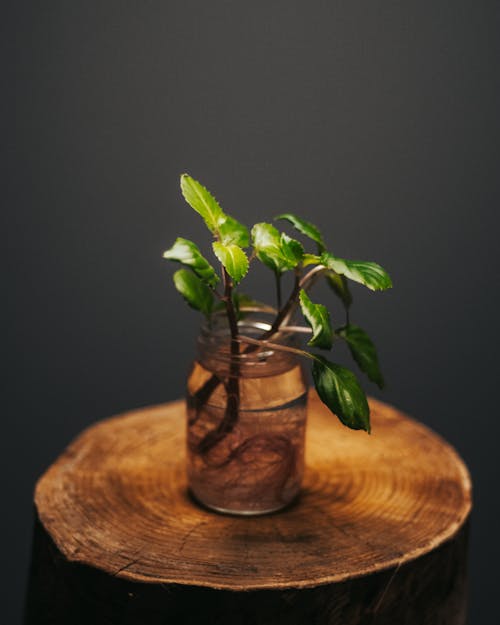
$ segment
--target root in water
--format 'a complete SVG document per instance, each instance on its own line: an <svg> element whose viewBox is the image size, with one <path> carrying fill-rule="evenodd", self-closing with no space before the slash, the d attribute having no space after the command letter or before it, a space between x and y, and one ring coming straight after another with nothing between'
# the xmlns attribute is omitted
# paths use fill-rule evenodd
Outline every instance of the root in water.
<svg viewBox="0 0 500 625"><path fill-rule="evenodd" d="M295 446L289 438L282 434L270 432L254 434L232 447L222 440L220 445L212 446L210 451L205 453L194 452L200 472L200 480L207 481L211 490L225 493L229 500L226 504L229 507L243 503L245 499L282 501L285 488L289 483L298 477L298 460Z"/></svg>

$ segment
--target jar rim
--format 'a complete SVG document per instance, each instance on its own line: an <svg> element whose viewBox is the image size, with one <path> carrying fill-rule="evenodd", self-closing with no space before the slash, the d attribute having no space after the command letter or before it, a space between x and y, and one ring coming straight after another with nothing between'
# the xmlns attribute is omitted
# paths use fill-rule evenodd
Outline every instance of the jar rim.
<svg viewBox="0 0 500 625"><path fill-rule="evenodd" d="M287 368L297 360L297 355L266 346L254 346L243 340L238 340L240 353L235 354L230 351L231 337L229 325L225 311L221 310L216 312L202 324L197 343L200 356L202 361L210 361L213 366L224 366L232 362L246 369L263 369L270 366L271 361L281 368ZM269 314L275 316L276 312L273 308L241 307L240 312L246 313L238 322L238 329L251 338L258 338L263 333L271 329L273 323L264 317ZM273 336L272 341L275 345L280 344L290 346L295 345L297 338L294 332L277 331Z"/></svg>

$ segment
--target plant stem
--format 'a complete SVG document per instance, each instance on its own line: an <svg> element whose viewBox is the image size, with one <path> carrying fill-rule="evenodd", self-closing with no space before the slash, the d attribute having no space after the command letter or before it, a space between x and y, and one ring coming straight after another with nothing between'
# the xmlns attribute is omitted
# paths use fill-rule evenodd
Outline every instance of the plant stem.
<svg viewBox="0 0 500 625"><path fill-rule="evenodd" d="M237 319L232 298L232 289L233 287L231 278L224 267L222 267L223 276L224 292L223 300L225 304L231 335L231 351L238 335ZM236 350L238 350L238 346L236 342Z"/></svg>
<svg viewBox="0 0 500 625"><path fill-rule="evenodd" d="M317 265L312 269L301 279L300 284L300 288L308 288L313 285L316 280L325 272L329 269L323 265Z"/></svg>
<svg viewBox="0 0 500 625"><path fill-rule="evenodd" d="M239 352L238 331L237 317L232 298L232 290L233 286L231 278L223 266L224 294L227 314L231 333L230 360L230 375L227 384L227 398L226 413L223 422L225 422L223 429L224 435L232 430L238 419L240 398L239 395L239 381L240 369L238 361Z"/></svg>
<svg viewBox="0 0 500 625"><path fill-rule="evenodd" d="M279 311L270 329L263 333L259 339L266 340L277 332L285 318L290 312L298 298L300 290L300 271L296 269L295 276L295 281L293 289L288 299L283 307ZM220 381L214 373L195 394L195 400L197 405L201 407L207 401L211 394L217 387ZM227 282L224 276L227 273L223 267L223 274L225 291L225 297L227 297L226 291L227 289ZM228 318L230 314L226 300L226 309L228 313ZM230 303L234 312L231 298ZM236 324L236 336L237 334L237 322ZM254 351L250 347L248 351ZM231 318L229 321L231 329ZM233 330L231 332L233 336Z"/></svg>
<svg viewBox="0 0 500 625"><path fill-rule="evenodd" d="M266 340L275 334L280 328L282 324L290 318L297 304L300 291L301 288L306 288L322 274L327 268L322 265L318 265L309 271L306 275L301 278L300 270L296 268L294 287L289 297L284 305L279 311L270 329L265 332L261 335L260 340ZM203 405L201 397L206 402L219 383L218 377L214 374L195 394L198 405ZM236 336L237 334L237 323L236 325ZM247 351L253 351L251 348Z"/></svg>
<svg viewBox="0 0 500 625"><path fill-rule="evenodd" d="M281 332L290 333L308 334L312 334L312 330L310 327L302 326L290 325L286 324L288 325L281 327Z"/></svg>
<svg viewBox="0 0 500 625"><path fill-rule="evenodd" d="M278 331L282 323L289 314L295 302L298 298L300 290L300 270L295 270L295 280L293 289L286 303L279 311L270 329L263 333L260 339L265 340L274 334Z"/></svg>
<svg viewBox="0 0 500 625"><path fill-rule="evenodd" d="M223 299L226 306L227 318L229 322L229 328L231 332L231 339L233 343L238 338L238 323L236 319L236 311L234 310L233 297L233 283L230 276L227 272L225 267L222 267L222 278L224 286L224 295Z"/></svg>
<svg viewBox="0 0 500 625"><path fill-rule="evenodd" d="M239 335L238 339L239 341L260 347L266 347L278 351L282 351L291 353L314 360L314 357L315 356L304 350L271 342L266 340L256 339L242 335Z"/></svg>
<svg viewBox="0 0 500 625"><path fill-rule="evenodd" d="M278 310L281 309L282 305L282 301L281 282L281 274L276 271L274 275L275 275L276 292L277 298L277 306Z"/></svg>
<svg viewBox="0 0 500 625"><path fill-rule="evenodd" d="M237 359L239 354L238 327L236 313L232 298L233 283L229 275L223 266L222 270L224 289L224 298L231 336L230 351L230 364L229 377L226 385L226 392L227 398L224 416L216 428L205 435L199 443L197 447L198 452L203 454L207 452L228 434L232 431L239 418L239 408L240 400L239 383L240 367ZM203 390L207 384L214 389L219 385L212 381L214 377L218 380L220 379L214 374L200 390ZM201 407L198 401L198 407Z"/></svg>

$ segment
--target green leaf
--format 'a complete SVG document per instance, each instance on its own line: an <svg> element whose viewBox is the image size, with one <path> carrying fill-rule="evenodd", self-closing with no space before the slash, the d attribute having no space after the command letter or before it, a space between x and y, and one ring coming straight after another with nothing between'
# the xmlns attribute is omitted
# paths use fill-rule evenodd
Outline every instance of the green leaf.
<svg viewBox="0 0 500 625"><path fill-rule="evenodd" d="M303 257L302 263L304 267L314 264L319 264L321 263L320 256L307 253L305 253Z"/></svg>
<svg viewBox="0 0 500 625"><path fill-rule="evenodd" d="M280 240L280 245L284 260L287 269L293 269L302 261L304 254L304 250L302 244L298 241L290 237L285 233L281 233Z"/></svg>
<svg viewBox="0 0 500 625"><path fill-rule="evenodd" d="M263 222L254 225L252 229L252 242L258 259L274 271L279 274L296 267L302 260L304 253L302 245L297 241L284 233L280 233L273 225Z"/></svg>
<svg viewBox="0 0 500 625"><path fill-rule="evenodd" d="M245 276L248 270L249 264L248 258L241 248L234 244L225 245L220 242L214 242L213 247L214 253L225 268L227 272L231 277L235 284L239 283L241 279Z"/></svg>
<svg viewBox="0 0 500 625"><path fill-rule="evenodd" d="M326 280L328 284L335 293L342 301L345 307L345 308L349 308L352 302L352 296L350 292L346 277L344 275L340 275L332 271L331 271L326 274Z"/></svg>
<svg viewBox="0 0 500 625"><path fill-rule="evenodd" d="M275 227L270 224L262 222L254 225L251 231L253 246L258 259L267 266L277 273L281 272L281 266L280 233Z"/></svg>
<svg viewBox="0 0 500 625"><path fill-rule="evenodd" d="M225 220L225 216L220 206L217 201L207 189L197 181L185 173L181 175L180 182L182 193L187 203L197 212L201 215L210 231L215 234L218 230L220 224Z"/></svg>
<svg viewBox="0 0 500 625"><path fill-rule="evenodd" d="M376 349L370 338L364 330L356 325L350 324L337 333L346 340L351 353L354 359L362 371L367 374L368 378L375 383L382 389L384 385L384 380L380 370Z"/></svg>
<svg viewBox="0 0 500 625"><path fill-rule="evenodd" d="M333 334L328 310L324 305L313 303L303 288L299 295L301 310L306 320L313 332L312 336L307 345L326 349L331 349L333 341Z"/></svg>
<svg viewBox="0 0 500 625"><path fill-rule="evenodd" d="M379 265L373 262L348 260L336 257L331 254L324 252L321 257L321 263L337 273L345 276L354 281L362 284L373 290L384 290L392 287L392 282L387 272Z"/></svg>
<svg viewBox="0 0 500 625"><path fill-rule="evenodd" d="M202 312L208 317L212 311L213 305L213 294L207 285L203 282L193 273L186 269L179 269L173 276L175 286L187 302L191 307Z"/></svg>
<svg viewBox="0 0 500 625"><path fill-rule="evenodd" d="M219 233L222 244L227 245L234 244L240 247L247 247L249 244L249 235L248 228L230 216L226 216L224 221L219 226Z"/></svg>
<svg viewBox="0 0 500 625"><path fill-rule="evenodd" d="M311 223L290 213L284 214L275 217L276 220L280 219L285 220L292 224L294 228L309 238L316 242L318 249L318 253L321 254L325 249L323 238L321 233L317 227Z"/></svg>
<svg viewBox="0 0 500 625"><path fill-rule="evenodd" d="M206 259L204 258L196 244L189 240L178 237L173 246L168 250L164 252L163 257L169 260L175 261L191 267L196 274L206 283L213 287L216 285L219 279L214 269Z"/></svg>
<svg viewBox="0 0 500 625"><path fill-rule="evenodd" d="M340 420L343 424L352 429L361 429L370 433L370 413L367 399L356 377L350 370L329 361L321 356L314 356L312 371L315 386L320 398L327 406Z"/></svg>

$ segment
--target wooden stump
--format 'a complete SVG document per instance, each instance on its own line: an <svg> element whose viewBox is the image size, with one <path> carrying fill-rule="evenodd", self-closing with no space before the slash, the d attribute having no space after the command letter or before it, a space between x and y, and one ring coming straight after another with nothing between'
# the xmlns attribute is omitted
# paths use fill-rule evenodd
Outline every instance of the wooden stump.
<svg viewBox="0 0 500 625"><path fill-rule="evenodd" d="M39 517L52 542L52 579L64 568L60 589L66 589L65 609L73 613L71 623L85 622L154 625L162 623L267 624L411 624L462 625L465 621L465 571L466 527L471 505L471 486L467 469L453 448L430 430L383 403L371 399L373 435L344 429L312 392L310 399L305 482L301 498L285 511L264 517L236 517L217 514L196 506L187 493L184 471L184 404L180 402L141 409L103 421L83 432L37 482L35 499ZM32 584L28 622L65 622L35 620L41 609L36 584ZM77 611L67 598L67 583L74 572L80 598ZM92 595L94 608L82 607L81 594ZM45 574L34 561L35 579ZM44 607L50 594L42 591Z"/></svg>

